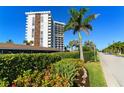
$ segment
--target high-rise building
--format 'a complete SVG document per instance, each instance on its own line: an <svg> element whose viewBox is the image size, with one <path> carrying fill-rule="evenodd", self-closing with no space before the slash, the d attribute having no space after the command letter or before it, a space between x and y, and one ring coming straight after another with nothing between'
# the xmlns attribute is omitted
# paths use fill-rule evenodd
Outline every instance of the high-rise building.
<svg viewBox="0 0 124 93"><path fill-rule="evenodd" d="M52 32L53 36L53 47L63 51L64 49L64 31L63 33L64 29L64 26L65 24L61 22L55 21L53 23L53 34Z"/></svg>
<svg viewBox="0 0 124 93"><path fill-rule="evenodd" d="M35 46L46 47L51 47L51 39L52 23L51 12L49 11L45 11L41 12L26 12L27 17L26 24L26 40L29 41L33 41L33 44L31 45Z"/></svg>
<svg viewBox="0 0 124 93"><path fill-rule="evenodd" d="M40 11L38 12L26 12L25 14L27 15L26 22L26 40L30 42L30 41L34 41L33 42L32 46L45 47L51 47L56 48L60 50L63 50L63 42L64 36L63 32L64 28L64 23L55 21L53 20L51 15L51 11Z"/></svg>

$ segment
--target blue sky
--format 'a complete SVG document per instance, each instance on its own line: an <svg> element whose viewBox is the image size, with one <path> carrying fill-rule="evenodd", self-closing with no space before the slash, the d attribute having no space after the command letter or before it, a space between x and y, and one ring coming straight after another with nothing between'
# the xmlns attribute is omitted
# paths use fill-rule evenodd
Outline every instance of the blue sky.
<svg viewBox="0 0 124 93"><path fill-rule="evenodd" d="M25 39L25 23L26 19L25 12L34 11L48 11L50 10L54 19L54 20L64 22L66 23L70 16L69 13L69 9L72 8L80 9L81 7L76 7L71 6L67 7L61 6L57 7L51 6L52 7L43 6L45 7L40 6L28 7L21 6L19 7L0 7L0 42L5 42L10 39L14 41L15 43L22 44ZM124 41L124 7L111 7L107 6L103 7L91 7L87 6L88 9L89 7L89 13L88 11L87 15L95 13L97 13L101 14L97 19L91 22L92 26L93 26L93 30L90 34L89 36L82 32L83 40L83 42L87 40L92 40L97 46L97 48L101 49L105 48L108 44L110 44L114 41ZM65 45L67 45L69 41L73 39L78 39L77 34L75 35L72 34L72 31L65 32L65 36L64 41Z"/></svg>

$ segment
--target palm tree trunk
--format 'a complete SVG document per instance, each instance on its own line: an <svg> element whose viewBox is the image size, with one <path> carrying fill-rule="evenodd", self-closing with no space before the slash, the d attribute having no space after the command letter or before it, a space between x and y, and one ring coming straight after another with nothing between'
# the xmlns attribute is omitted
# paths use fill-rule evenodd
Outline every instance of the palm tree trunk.
<svg viewBox="0 0 124 93"><path fill-rule="evenodd" d="M80 59L84 61L83 50L82 42L82 38L80 34L80 32L78 32L79 41L80 45L79 43L80 51Z"/></svg>

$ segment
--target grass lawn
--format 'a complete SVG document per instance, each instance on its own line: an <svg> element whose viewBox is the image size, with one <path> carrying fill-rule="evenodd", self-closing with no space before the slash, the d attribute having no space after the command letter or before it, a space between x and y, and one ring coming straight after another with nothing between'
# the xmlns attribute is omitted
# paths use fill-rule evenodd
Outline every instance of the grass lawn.
<svg viewBox="0 0 124 93"><path fill-rule="evenodd" d="M86 63L85 65L89 73L89 77L90 81L89 79L90 83L90 87L107 87L106 81L105 80L104 75L102 71L102 69L100 63L101 62L89 62L91 63Z"/></svg>

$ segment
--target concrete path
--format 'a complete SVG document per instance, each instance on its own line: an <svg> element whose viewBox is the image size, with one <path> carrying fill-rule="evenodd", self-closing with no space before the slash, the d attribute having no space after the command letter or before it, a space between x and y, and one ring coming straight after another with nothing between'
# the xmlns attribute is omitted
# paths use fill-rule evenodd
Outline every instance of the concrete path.
<svg viewBox="0 0 124 93"><path fill-rule="evenodd" d="M99 53L100 60L101 62L101 66L102 66L105 77L108 87L124 87L124 57L118 57L113 55L109 55L101 53Z"/></svg>

